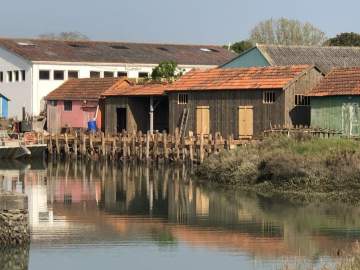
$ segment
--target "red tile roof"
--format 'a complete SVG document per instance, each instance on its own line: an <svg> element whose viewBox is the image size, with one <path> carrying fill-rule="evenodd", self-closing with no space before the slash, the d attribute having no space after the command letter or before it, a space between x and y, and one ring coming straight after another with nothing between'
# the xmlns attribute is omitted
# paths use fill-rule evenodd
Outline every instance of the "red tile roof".
<svg viewBox="0 0 360 270"><path fill-rule="evenodd" d="M100 63L128 63L151 64L158 64L164 61L174 61L178 64L185 65L220 65L228 61L238 55L220 46L212 45L191 45L169 44L136 43L122 42L84 41L69 41L53 40L31 39L18 39L0 38L0 46L11 52L31 61L79 62Z"/></svg>
<svg viewBox="0 0 360 270"><path fill-rule="evenodd" d="M119 87L115 87L104 92L102 95L106 97L111 96L155 96L164 95L165 92L169 85L170 84L164 83L147 83L143 84L121 85Z"/></svg>
<svg viewBox="0 0 360 270"><path fill-rule="evenodd" d="M219 68L208 70L194 70L184 75L177 81L168 87L170 91L199 90L225 90L258 89L281 89L283 88L305 71L313 67L309 65L299 65L297 66L269 67L235 68L229 68L223 69Z"/></svg>
<svg viewBox="0 0 360 270"><path fill-rule="evenodd" d="M360 67L353 67L351 68L337 68L332 70L309 94L311 96L327 96L350 95L360 95Z"/></svg>
<svg viewBox="0 0 360 270"><path fill-rule="evenodd" d="M75 79L69 80L53 91L46 96L46 100L98 100L103 93L108 90L121 85L128 85L129 83L126 79L122 78L88 78L84 79Z"/></svg>

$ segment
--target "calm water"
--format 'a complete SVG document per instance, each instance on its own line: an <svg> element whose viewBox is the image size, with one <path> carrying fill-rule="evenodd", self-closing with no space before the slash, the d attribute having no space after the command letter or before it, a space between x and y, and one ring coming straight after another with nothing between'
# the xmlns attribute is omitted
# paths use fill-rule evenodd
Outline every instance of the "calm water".
<svg viewBox="0 0 360 270"><path fill-rule="evenodd" d="M30 249L0 250L0 269L62 270L67 269L225 269L277 269L285 263L330 263L338 249L344 249L360 238L360 208L336 204L318 204L294 205L285 201L277 201L256 195L237 191L227 191L212 187L197 184L190 176L190 169L183 167L158 167L122 166L109 163L91 162L44 163L39 161L30 164L0 162L0 189L24 192L28 195L32 237Z"/></svg>

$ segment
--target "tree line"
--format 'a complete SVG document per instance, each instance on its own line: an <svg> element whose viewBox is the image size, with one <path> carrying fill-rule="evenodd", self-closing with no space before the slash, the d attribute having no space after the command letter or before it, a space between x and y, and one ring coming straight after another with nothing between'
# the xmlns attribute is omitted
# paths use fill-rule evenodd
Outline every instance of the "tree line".
<svg viewBox="0 0 360 270"><path fill-rule="evenodd" d="M230 45L230 49L237 53L241 53L253 47L257 43L263 44L286 45L315 46L360 46L360 34L352 32L341 33L332 38L327 38L325 33L317 27L308 22L304 23L297 20L283 18L278 19L270 19L260 22L251 29L249 39L236 42Z"/></svg>

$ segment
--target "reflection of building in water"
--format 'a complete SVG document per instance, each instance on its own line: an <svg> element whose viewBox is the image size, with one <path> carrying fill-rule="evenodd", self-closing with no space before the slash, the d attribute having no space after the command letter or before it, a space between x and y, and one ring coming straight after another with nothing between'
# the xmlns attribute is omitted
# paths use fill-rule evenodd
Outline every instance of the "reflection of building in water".
<svg viewBox="0 0 360 270"><path fill-rule="evenodd" d="M23 193L24 177L24 173L26 169L27 168L20 168L22 169L15 168L13 169L9 168L7 169L0 169L0 192L3 191L9 191L14 192Z"/></svg>

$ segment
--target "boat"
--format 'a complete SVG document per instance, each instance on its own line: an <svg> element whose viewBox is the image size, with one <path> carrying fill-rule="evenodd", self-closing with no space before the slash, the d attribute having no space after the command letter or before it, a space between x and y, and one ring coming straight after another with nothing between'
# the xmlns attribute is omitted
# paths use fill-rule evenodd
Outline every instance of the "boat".
<svg viewBox="0 0 360 270"><path fill-rule="evenodd" d="M13 133L9 134L6 130L0 130L0 159L17 159L29 157L42 157L48 145L41 143L37 142L34 138L34 134L30 132L22 134Z"/></svg>

